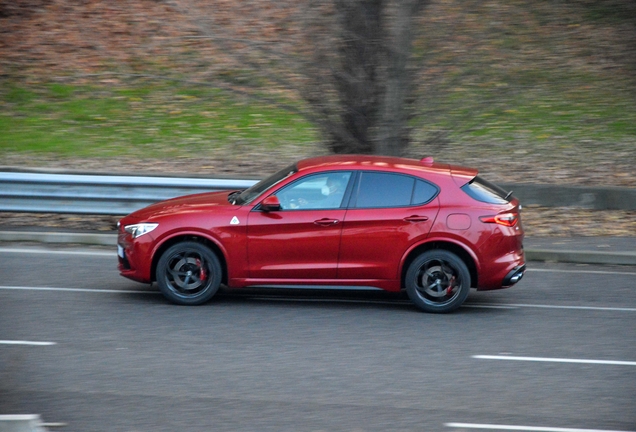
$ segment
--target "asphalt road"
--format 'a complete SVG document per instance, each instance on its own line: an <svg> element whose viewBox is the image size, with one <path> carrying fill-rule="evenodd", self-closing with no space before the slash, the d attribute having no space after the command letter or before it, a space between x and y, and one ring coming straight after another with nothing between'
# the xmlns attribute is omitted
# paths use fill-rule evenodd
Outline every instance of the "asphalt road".
<svg viewBox="0 0 636 432"><path fill-rule="evenodd" d="M372 293L351 294L275 291L224 292L211 303L198 307L170 306L155 289L119 277L114 249L41 249L30 246L0 244L0 414L38 414L57 431L440 431L503 430L573 432L587 430L636 432L636 268L583 266L531 263L525 278L513 289L471 294L465 307L450 315L431 315L419 312L402 296Z"/></svg>

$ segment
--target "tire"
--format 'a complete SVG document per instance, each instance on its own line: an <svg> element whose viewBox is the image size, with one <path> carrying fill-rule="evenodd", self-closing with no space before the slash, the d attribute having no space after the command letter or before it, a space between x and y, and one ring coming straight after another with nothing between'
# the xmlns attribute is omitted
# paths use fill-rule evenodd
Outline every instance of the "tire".
<svg viewBox="0 0 636 432"><path fill-rule="evenodd" d="M160 290L167 299L176 304L183 305L200 305L211 299L219 289L222 273L220 263L216 255L207 247L199 243L191 241L185 241L174 245L167 249L161 256L158 262L156 272L156 279Z"/></svg>
<svg viewBox="0 0 636 432"><path fill-rule="evenodd" d="M425 312L438 313L445 313L453 311L461 306L469 294L471 283L471 279L469 271L463 260L456 255L446 250L430 250L420 255L412 262L407 271L405 281L406 290L409 297L416 306Z"/></svg>

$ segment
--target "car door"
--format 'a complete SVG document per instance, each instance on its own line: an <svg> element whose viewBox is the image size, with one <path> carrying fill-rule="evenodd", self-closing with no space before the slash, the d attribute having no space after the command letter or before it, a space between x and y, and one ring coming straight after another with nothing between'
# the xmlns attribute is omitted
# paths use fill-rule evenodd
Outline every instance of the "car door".
<svg viewBox="0 0 636 432"><path fill-rule="evenodd" d="M293 279L300 283L304 280L323 280L336 278L342 224L346 210L341 207L352 172L338 171L307 175L283 187L274 193L282 206L278 211L264 211L258 206L249 214L247 234L248 244L248 263L250 279ZM337 190L333 185L337 183L341 186Z"/></svg>
<svg viewBox="0 0 636 432"><path fill-rule="evenodd" d="M410 245L417 241L426 238L438 213L439 207L437 196L439 190L437 186L414 176L383 172L365 172L360 173L353 191L349 209L346 214L343 226L338 273L338 279L397 279L400 260Z"/></svg>

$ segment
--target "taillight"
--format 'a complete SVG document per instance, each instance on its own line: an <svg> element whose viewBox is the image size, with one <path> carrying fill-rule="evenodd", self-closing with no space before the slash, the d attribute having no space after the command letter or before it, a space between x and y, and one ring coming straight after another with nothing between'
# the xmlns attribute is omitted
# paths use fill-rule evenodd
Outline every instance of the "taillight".
<svg viewBox="0 0 636 432"><path fill-rule="evenodd" d="M508 227L512 227L516 225L518 221L519 217L517 213L504 213L492 216L483 216L479 218L482 222L487 223L494 223Z"/></svg>

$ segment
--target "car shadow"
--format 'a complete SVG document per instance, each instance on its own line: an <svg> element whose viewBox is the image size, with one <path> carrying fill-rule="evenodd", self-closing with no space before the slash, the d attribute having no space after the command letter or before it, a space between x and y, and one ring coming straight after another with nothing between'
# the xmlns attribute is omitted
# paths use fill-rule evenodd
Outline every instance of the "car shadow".
<svg viewBox="0 0 636 432"><path fill-rule="evenodd" d="M383 309L398 310L406 312L423 313L410 300L405 292L396 293L383 291L369 290L352 291L346 290L314 289L250 288L232 289L222 286L217 294L205 305L225 305L268 304L272 305L286 303L297 308L313 308L318 307L336 309ZM463 306L450 314L473 315L503 313L517 308L495 303L477 293L472 292ZM142 289L122 291L123 295L137 302L152 305L172 305L169 301L165 299L155 285L143 285Z"/></svg>
<svg viewBox="0 0 636 432"><path fill-rule="evenodd" d="M340 309L384 309L399 310L407 312L424 313L411 302L404 290L397 293L378 290L301 289L269 288L257 288L253 287L236 289L221 286L217 294L205 305L258 304L278 304L287 303L296 307L316 307ZM472 290L464 304L451 314L471 315L500 313L517 309L513 306L508 306L497 299ZM120 295L136 302L151 305L173 305L163 297L156 284L134 284L122 289Z"/></svg>

